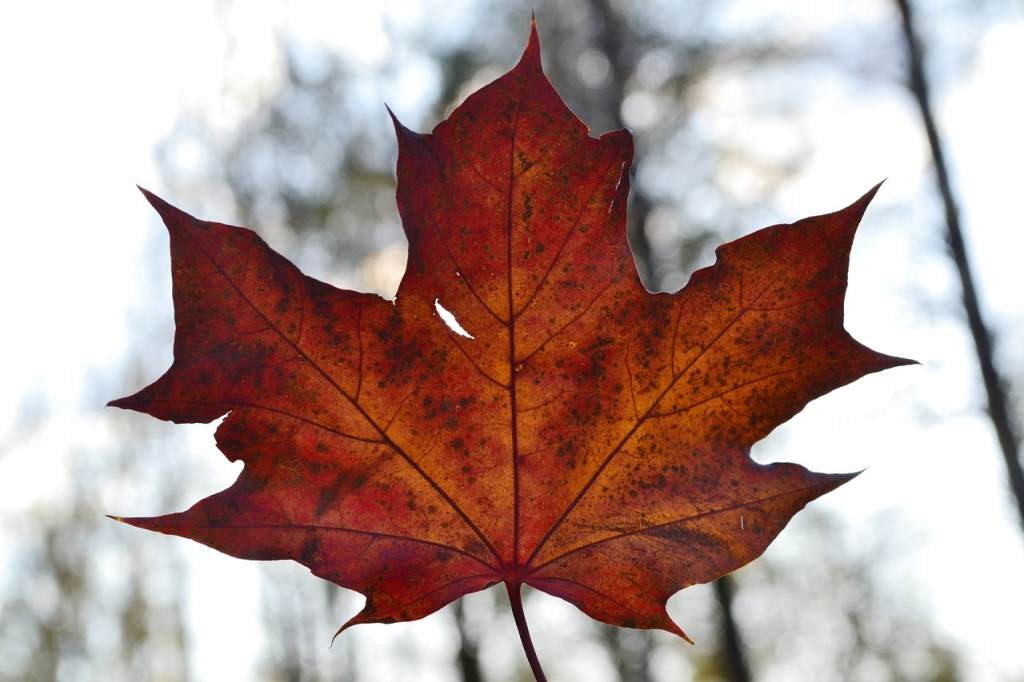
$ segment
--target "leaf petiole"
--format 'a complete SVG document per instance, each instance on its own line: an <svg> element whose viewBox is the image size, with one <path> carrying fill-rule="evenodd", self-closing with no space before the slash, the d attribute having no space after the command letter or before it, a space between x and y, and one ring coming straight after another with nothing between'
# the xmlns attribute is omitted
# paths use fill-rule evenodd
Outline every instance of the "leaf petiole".
<svg viewBox="0 0 1024 682"><path fill-rule="evenodd" d="M517 582L505 582L514 619L522 642L527 659L537 682L546 682L546 677L541 666L531 638L525 616L521 592L522 584Z"/></svg>

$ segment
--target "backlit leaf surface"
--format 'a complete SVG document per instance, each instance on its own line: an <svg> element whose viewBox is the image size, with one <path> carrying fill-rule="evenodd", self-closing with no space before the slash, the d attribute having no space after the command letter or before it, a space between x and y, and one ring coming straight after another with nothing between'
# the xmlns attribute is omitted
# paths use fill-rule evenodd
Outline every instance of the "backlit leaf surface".
<svg viewBox="0 0 1024 682"><path fill-rule="evenodd" d="M853 340L842 326L850 243L873 192L837 213L767 228L719 248L716 265L697 272L682 292L652 295L640 283L626 239L625 221L632 143L626 130L591 138L542 73L535 32L518 66L471 97L427 136L398 125L398 204L409 243L409 265L394 301L335 288L305 276L248 229L198 220L146 192L170 231L176 328L173 365L155 384L112 404L176 422L208 422L226 415L215 436L226 458L245 462L236 483L179 514L122 520L144 528L191 538L239 558L298 560L318 576L366 595L366 607L347 624L417 619L466 594L503 581L517 590L523 583L566 599L594 618L611 624L683 633L664 611L667 599L681 588L720 577L757 557L804 504L849 480L851 475L814 473L796 464L755 464L749 447L816 398L861 376L907 362L874 352ZM435 302L452 312L469 336L456 333L440 318Z"/></svg>

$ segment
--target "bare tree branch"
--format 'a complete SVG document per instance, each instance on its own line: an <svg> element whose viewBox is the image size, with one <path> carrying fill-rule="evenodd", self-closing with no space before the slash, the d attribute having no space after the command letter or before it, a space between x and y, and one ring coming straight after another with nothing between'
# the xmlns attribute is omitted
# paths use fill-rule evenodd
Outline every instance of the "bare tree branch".
<svg viewBox="0 0 1024 682"><path fill-rule="evenodd" d="M917 34L910 0L896 0L901 13L908 60L909 86L918 104L933 158L937 187L943 201L947 230L947 242L961 282L964 306L975 347L987 398L988 410L1007 468L1010 486L1016 500L1021 523L1024 530L1024 472L1018 451L1020 439L1010 415L1005 381L1000 375L994 359L992 338L983 316L960 223L958 207L952 189L941 141L930 103L929 85L923 65L923 51Z"/></svg>

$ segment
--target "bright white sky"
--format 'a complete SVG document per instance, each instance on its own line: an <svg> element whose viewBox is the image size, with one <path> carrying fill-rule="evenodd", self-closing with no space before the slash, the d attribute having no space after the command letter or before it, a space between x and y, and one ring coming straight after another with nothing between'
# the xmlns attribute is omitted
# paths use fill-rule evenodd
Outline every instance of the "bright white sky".
<svg viewBox="0 0 1024 682"><path fill-rule="evenodd" d="M145 306L169 307L169 300L146 301L147 249L160 229L135 184L161 190L151 153L155 144L171 130L179 111L215 97L227 49L211 3L96 0L20 3L0 9L0 204L3 210L3 244L0 248L0 316L4 330L0 361L0 512L10 515L52 493L43 477L54 453L43 448L4 453L10 429L26 400L41 398L74 426L90 378L114 375L131 344L131 314ZM936 424L914 419L912 409L890 410L892 394L943 410L974 406L980 393L969 385L972 367L956 338L924 334L906 313L904 270L928 248L872 228L872 214L900 204L917 185L924 158L913 110L904 101L861 107L829 101L814 123L820 144L805 177L780 199L787 220L844 206L883 176L890 179L868 215L854 255L848 325L861 340L881 350L934 362L932 368L902 369L860 383L810 407L785 434L785 452L815 453L799 460L819 470L869 469L854 483L830 496L827 503L856 519L870 519L874 512L893 508L922 526L927 538L916 574L941 624L970 646L980 680L999 670L1024 676L1024 654L1019 641L1024 603L1024 543L1003 490L1002 466L984 423L967 411ZM1024 326L1021 266L1024 232L1018 201L1022 185L1024 90L1018 86L1024 57L1024 21L998 26L983 38L974 70L938 103L951 145L983 292L996 322L1020 333ZM295 3L286 15L277 2L254 2L241 16L249 34L232 62L240 74L256 74L269 65L268 40L275 22L286 21L320 36L330 27L333 42L370 61L380 56L387 40L369 3ZM258 587L239 561L217 557L198 572L197 601L254 603ZM231 679L256 644L251 630L230 657L201 649L198 671L203 679ZM206 624L199 642L236 630L251 618L228 608L196 619ZM72 430L41 442L86 444L91 434ZM837 443L827 432L832 427L850 435ZM197 546L188 556L205 557L212 552ZM1019 371L1024 365L1020 354L1008 358ZM326 6L345 7L326 19ZM946 286L939 267L935 287Z"/></svg>

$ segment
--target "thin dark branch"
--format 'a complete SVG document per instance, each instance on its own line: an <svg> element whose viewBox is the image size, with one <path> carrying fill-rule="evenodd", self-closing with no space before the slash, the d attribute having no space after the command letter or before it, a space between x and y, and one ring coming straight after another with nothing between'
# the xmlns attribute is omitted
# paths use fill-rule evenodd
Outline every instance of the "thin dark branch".
<svg viewBox="0 0 1024 682"><path fill-rule="evenodd" d="M1011 417L1005 382L999 372L994 359L992 338L983 316L960 223L958 207L954 196L941 141L930 103L929 83L925 74L923 51L917 34L910 0L896 0L901 13L908 60L909 86L918 104L932 153L938 190L943 201L947 230L947 242L961 282L965 310L976 351L987 398L988 410L1007 468L1010 487L1016 499L1021 523L1024 529L1024 474L1018 450L1020 440Z"/></svg>

